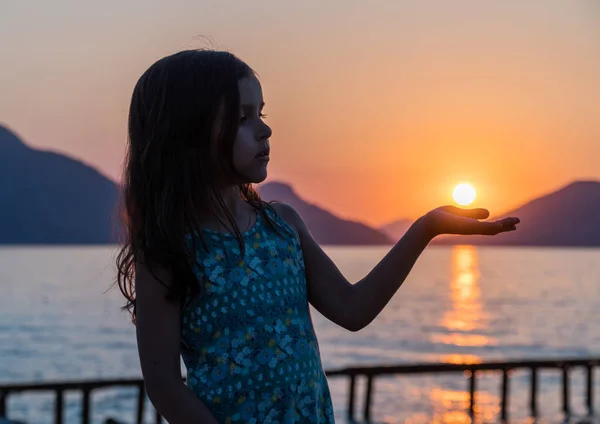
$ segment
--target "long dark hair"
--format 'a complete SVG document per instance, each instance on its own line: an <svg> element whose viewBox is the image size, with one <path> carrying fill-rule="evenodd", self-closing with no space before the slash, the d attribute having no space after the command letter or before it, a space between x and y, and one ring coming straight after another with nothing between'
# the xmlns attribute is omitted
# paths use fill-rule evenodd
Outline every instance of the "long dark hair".
<svg viewBox="0 0 600 424"><path fill-rule="evenodd" d="M122 247L117 258L117 283L127 302L124 308L129 310L135 323L135 266L141 258L153 273L156 265L170 270L173 280L168 287L168 298L183 301L188 295L199 295L200 286L193 271L195 244L186 243L185 233L201 234L200 223L202 217L211 216L217 220L224 216L234 230L243 251L244 243L240 230L216 186L218 177L228 176L236 182L233 164L233 145L240 124L238 80L254 75L254 70L230 52L203 50L185 50L160 59L141 76L133 91L129 113L128 143L121 190L123 219ZM252 185L236 183L242 198L262 214L270 205L262 201Z"/></svg>

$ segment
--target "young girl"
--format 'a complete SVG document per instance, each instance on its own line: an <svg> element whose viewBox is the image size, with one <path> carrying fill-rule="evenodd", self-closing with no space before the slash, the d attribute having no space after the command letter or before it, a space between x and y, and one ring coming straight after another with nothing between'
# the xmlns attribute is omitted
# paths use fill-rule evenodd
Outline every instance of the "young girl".
<svg viewBox="0 0 600 424"><path fill-rule="evenodd" d="M309 303L330 320L349 331L359 331L376 318L401 285L423 250L439 234L493 234L514 230L519 221L514 217L495 222L478 221L489 216L484 209L465 210L451 207L438 208L421 217L387 255L363 280L350 284L313 238L299 214L287 204L263 202L251 184L265 181L270 155L271 128L264 123L262 88L252 68L228 52L191 50L179 52L155 62L139 79L133 93L129 115L129 139L123 188L126 216L126 239L118 258L118 283L136 324L139 355L148 394L156 409L172 424L225 423L330 423L334 422L330 395L309 310ZM187 385L181 381L180 354L187 368Z"/></svg>

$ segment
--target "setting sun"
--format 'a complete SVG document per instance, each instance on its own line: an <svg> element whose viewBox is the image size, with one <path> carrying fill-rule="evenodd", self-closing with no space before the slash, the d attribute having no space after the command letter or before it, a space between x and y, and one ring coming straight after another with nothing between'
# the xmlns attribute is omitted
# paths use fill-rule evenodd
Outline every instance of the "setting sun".
<svg viewBox="0 0 600 424"><path fill-rule="evenodd" d="M476 192L473 186L469 184L464 183L456 186L453 191L453 198L458 205L465 206L471 204L475 200L476 196Z"/></svg>

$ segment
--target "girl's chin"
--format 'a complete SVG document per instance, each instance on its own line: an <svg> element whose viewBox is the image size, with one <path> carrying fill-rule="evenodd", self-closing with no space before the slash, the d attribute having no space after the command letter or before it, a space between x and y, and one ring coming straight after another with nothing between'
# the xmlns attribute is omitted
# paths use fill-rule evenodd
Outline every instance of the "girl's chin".
<svg viewBox="0 0 600 424"><path fill-rule="evenodd" d="M261 183L265 181L268 175L268 174L265 168L262 172L253 173L252 175L245 175L243 179L243 183L246 184L257 184Z"/></svg>
<svg viewBox="0 0 600 424"><path fill-rule="evenodd" d="M265 172L264 174L257 178L252 181L252 183L256 184L261 183L265 181L267 177L267 173Z"/></svg>

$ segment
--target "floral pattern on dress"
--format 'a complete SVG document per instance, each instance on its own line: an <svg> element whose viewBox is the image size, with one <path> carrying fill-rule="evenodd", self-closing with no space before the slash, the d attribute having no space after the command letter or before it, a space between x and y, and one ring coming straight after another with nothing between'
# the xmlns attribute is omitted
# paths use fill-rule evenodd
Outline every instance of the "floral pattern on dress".
<svg viewBox="0 0 600 424"><path fill-rule="evenodd" d="M264 423L281 424L304 423L334 423L330 392L322 366L318 344L309 311L304 263L300 242L295 232L274 212L266 210L269 218L290 232L276 231L264 222L264 217L259 212L255 225L243 235L245 246L245 255L242 259L238 240L230 235L207 230L203 234L210 249L196 249L196 260L200 265L193 269L204 286L203 295L187 304L182 313L182 356L188 371L187 386L204 402L220 423Z"/></svg>

